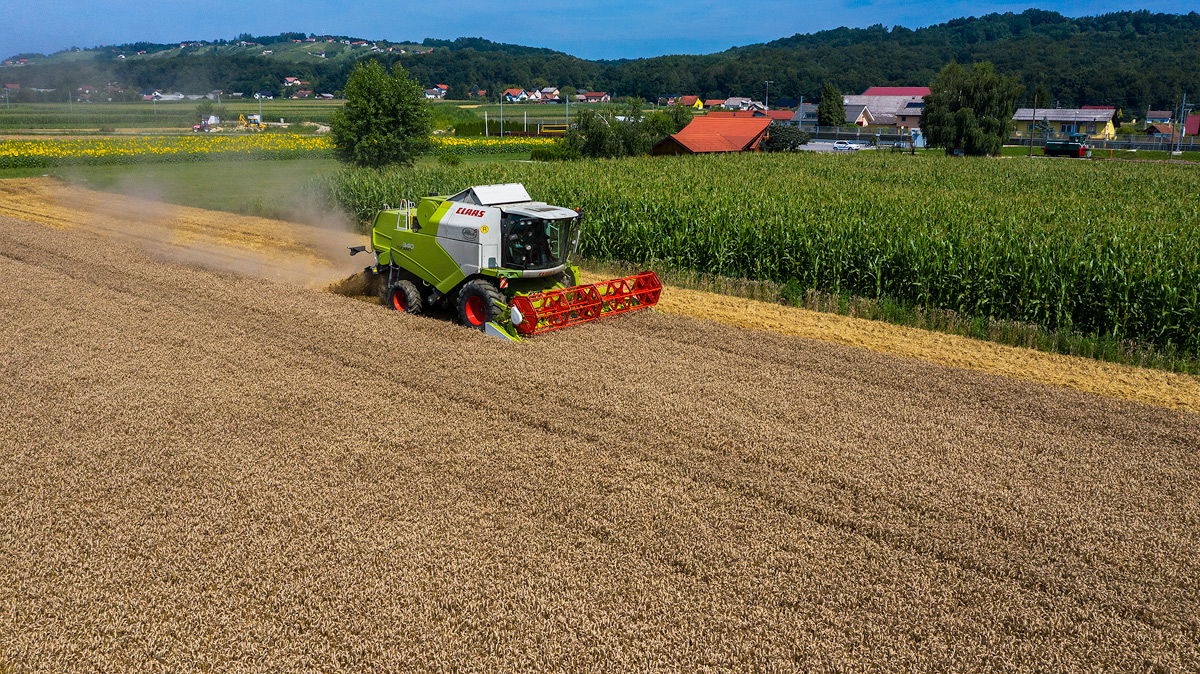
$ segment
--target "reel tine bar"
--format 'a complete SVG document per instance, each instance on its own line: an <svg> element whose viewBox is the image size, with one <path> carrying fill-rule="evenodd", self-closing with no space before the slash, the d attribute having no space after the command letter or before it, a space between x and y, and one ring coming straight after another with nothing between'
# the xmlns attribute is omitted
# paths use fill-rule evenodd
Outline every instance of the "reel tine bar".
<svg viewBox="0 0 1200 674"><path fill-rule="evenodd" d="M514 297L511 304L522 314L523 320L516 328L521 335L538 334L589 321L605 316L649 307L657 303L662 291L661 283L654 272L643 272L633 276L605 281L590 285L581 285Z"/></svg>

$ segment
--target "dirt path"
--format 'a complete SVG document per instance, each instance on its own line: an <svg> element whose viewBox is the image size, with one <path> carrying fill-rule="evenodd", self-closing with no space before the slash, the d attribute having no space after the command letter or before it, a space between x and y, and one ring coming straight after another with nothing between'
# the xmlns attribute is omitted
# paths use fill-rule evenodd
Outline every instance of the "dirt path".
<svg viewBox="0 0 1200 674"><path fill-rule="evenodd" d="M852 348L647 311L512 346L440 321L407 316L331 294L158 262L118 239L0 217L0 419L0 479L0 671L35 671L545 669L1194 671L1200 664L1200 424L1189 414Z"/></svg>

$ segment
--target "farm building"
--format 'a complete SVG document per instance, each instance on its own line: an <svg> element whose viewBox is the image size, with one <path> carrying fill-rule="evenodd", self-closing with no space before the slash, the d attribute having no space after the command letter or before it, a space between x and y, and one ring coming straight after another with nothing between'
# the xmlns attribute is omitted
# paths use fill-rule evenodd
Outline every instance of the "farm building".
<svg viewBox="0 0 1200 674"><path fill-rule="evenodd" d="M705 106L698 96L686 95L680 97L676 102L676 104L697 109L701 109Z"/></svg>
<svg viewBox="0 0 1200 674"><path fill-rule="evenodd" d="M718 107L722 107L725 103L725 99L707 99L703 101L703 107L708 108Z"/></svg>
<svg viewBox="0 0 1200 674"><path fill-rule="evenodd" d="M1185 124L1184 134L1190 136L1200 135L1200 114L1193 114L1186 117Z"/></svg>
<svg viewBox="0 0 1200 674"><path fill-rule="evenodd" d="M716 117L708 115L694 118L684 129L665 138L654 146L652 155L672 155L720 152L731 152L754 151L758 149L767 132L771 119L767 117Z"/></svg>
<svg viewBox="0 0 1200 674"><path fill-rule="evenodd" d="M1050 125L1051 131L1057 133L1081 133L1097 139L1111 139L1116 135L1113 121L1115 110L1105 109L1019 108L1013 116L1017 131L1035 132L1037 123L1046 122Z"/></svg>
<svg viewBox="0 0 1200 674"><path fill-rule="evenodd" d="M877 123L876 117L868 106L859 104L858 105L844 104L845 123L863 127Z"/></svg>
<svg viewBox="0 0 1200 674"><path fill-rule="evenodd" d="M910 101L900 110L896 113L896 127L899 129L911 129L920 127L920 122L924 107L924 101Z"/></svg>

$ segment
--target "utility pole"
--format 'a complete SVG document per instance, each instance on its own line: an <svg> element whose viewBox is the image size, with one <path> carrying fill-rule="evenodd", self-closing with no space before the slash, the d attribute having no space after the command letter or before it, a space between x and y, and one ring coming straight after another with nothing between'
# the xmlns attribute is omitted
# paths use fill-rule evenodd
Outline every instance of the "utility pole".
<svg viewBox="0 0 1200 674"><path fill-rule="evenodd" d="M504 114L503 110L504 98L504 94L501 94L499 98L500 108L500 137L503 138L504 134Z"/></svg>
<svg viewBox="0 0 1200 674"><path fill-rule="evenodd" d="M769 112L769 85L774 82L770 80L765 80L766 89L764 99L764 106Z"/></svg>
<svg viewBox="0 0 1200 674"><path fill-rule="evenodd" d="M1187 104L1187 93L1182 94L1182 100L1180 108L1180 116L1176 126L1180 132L1177 134L1176 151L1182 153L1182 148L1183 134L1185 131L1185 124L1188 112L1195 106Z"/></svg>

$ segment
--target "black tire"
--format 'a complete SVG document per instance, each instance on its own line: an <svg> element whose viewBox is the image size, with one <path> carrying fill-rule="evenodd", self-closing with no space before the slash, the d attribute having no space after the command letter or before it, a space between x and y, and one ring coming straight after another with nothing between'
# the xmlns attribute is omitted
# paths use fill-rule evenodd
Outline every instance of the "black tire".
<svg viewBox="0 0 1200 674"><path fill-rule="evenodd" d="M423 307L422 297L415 284L407 280L400 280L390 287L386 287L382 297L382 303L385 308L392 310L401 311L412 314L421 314Z"/></svg>
<svg viewBox="0 0 1200 674"><path fill-rule="evenodd" d="M501 312L501 305L506 304L504 296L495 285L483 279L475 279L464 284L457 294L456 303L458 322L465 326L483 331L486 323L499 320Z"/></svg>

